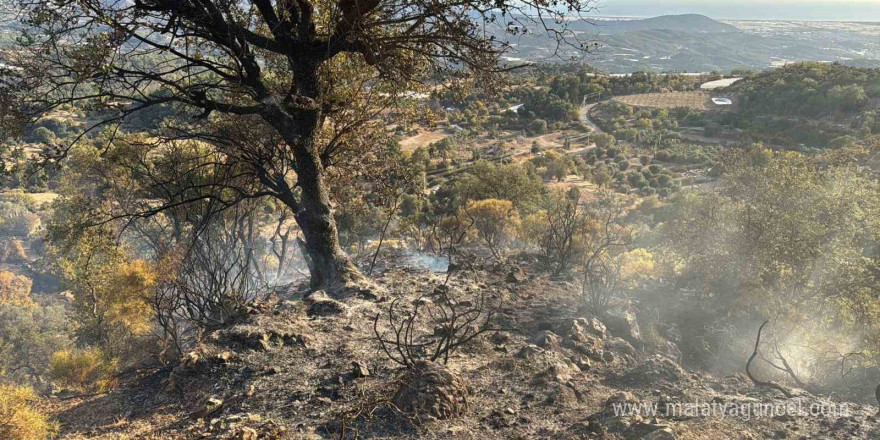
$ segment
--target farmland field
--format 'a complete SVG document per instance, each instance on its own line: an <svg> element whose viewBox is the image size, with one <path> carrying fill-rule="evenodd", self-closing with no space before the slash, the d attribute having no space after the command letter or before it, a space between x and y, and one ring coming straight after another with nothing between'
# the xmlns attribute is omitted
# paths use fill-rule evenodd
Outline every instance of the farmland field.
<svg viewBox="0 0 880 440"><path fill-rule="evenodd" d="M687 92L651 93L616 97L615 100L629 105L640 107L671 108L689 108L706 111L716 111L724 109L712 103L711 99L713 95L709 93L698 91L691 91Z"/></svg>
<svg viewBox="0 0 880 440"><path fill-rule="evenodd" d="M439 141L449 136L449 133L441 129L432 131L422 132L414 136L409 137L400 141L400 146L403 151L412 151L419 147L426 147L428 144Z"/></svg>

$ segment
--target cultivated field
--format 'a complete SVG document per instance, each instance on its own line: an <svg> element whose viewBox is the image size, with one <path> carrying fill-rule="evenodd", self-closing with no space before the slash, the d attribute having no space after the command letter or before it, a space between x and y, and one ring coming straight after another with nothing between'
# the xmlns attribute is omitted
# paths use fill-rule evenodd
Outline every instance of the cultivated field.
<svg viewBox="0 0 880 440"><path fill-rule="evenodd" d="M621 96L613 99L629 105L641 107L670 108L689 108L706 111L717 111L726 109L716 105L711 102L712 94L700 91L686 92L653 93L625 96Z"/></svg>
<svg viewBox="0 0 880 440"><path fill-rule="evenodd" d="M425 147L431 143L439 141L449 136L449 133L439 128L438 130L422 132L416 135L400 140L400 146L401 150L410 152L421 146Z"/></svg>

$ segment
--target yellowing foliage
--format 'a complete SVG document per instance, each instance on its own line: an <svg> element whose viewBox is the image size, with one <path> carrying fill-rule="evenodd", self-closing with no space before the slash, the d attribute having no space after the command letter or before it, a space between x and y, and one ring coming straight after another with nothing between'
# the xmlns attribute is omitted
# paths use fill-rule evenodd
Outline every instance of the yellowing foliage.
<svg viewBox="0 0 880 440"><path fill-rule="evenodd" d="M89 392L102 392L114 388L116 384L115 375L119 367L118 360L112 359L101 350L96 347L82 350L63 350L55 353L50 362L50 376L64 387Z"/></svg>
<svg viewBox="0 0 880 440"><path fill-rule="evenodd" d="M511 233L516 230L519 220L518 212L511 201L494 199L488 199L469 202L466 209L466 215L473 220L473 226L479 238L486 243L494 256L499 257L501 249L507 241Z"/></svg>
<svg viewBox="0 0 880 440"><path fill-rule="evenodd" d="M27 255L21 241L17 240L6 240L0 243L0 262L17 261L22 261L27 259Z"/></svg>
<svg viewBox="0 0 880 440"><path fill-rule="evenodd" d="M30 296L33 284L32 280L25 276L4 271L0 271L0 305L6 304L19 305L29 305L33 304Z"/></svg>
<svg viewBox="0 0 880 440"><path fill-rule="evenodd" d="M142 260L133 260L106 235L86 235L77 242L64 257L57 259L56 264L74 298L73 305L80 324L79 336L90 343L95 343L117 356L124 355L132 346L133 339L148 334L152 327L152 310L148 301L151 290L156 283L157 277L154 266Z"/></svg>
<svg viewBox="0 0 880 440"><path fill-rule="evenodd" d="M123 323L133 335L143 335L149 332L151 328L151 309L147 301L150 290L156 283L157 275L150 264L143 260L136 260L120 264L119 271L112 281L116 287L116 291L121 294L110 302L108 313L108 318L113 321Z"/></svg>
<svg viewBox="0 0 880 440"><path fill-rule="evenodd" d="M547 217L547 213L545 210L541 210L526 216L521 220L517 229L517 235L520 240L531 245L537 246L540 242L540 238L548 226Z"/></svg>
<svg viewBox="0 0 880 440"><path fill-rule="evenodd" d="M621 263L620 276L622 281L631 286L655 276L657 271L655 262L654 255L645 249L639 248L625 253L620 256Z"/></svg>
<svg viewBox="0 0 880 440"><path fill-rule="evenodd" d="M33 403L38 400L33 390L27 387L0 385L0 439L7 440L44 440L54 434L57 430L55 424L49 421L48 417L33 408Z"/></svg>
<svg viewBox="0 0 880 440"><path fill-rule="evenodd" d="M4 201L0 201L0 236L27 236L33 234L41 225L40 218L31 212L26 207L13 203Z"/></svg>

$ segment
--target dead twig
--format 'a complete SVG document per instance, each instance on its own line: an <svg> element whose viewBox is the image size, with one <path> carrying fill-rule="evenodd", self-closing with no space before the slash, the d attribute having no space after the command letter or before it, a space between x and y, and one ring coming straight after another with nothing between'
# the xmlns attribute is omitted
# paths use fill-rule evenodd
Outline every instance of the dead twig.
<svg viewBox="0 0 880 440"><path fill-rule="evenodd" d="M391 361L408 368L419 360L442 361L445 365L453 352L485 333L507 332L516 330L492 325L497 311L501 306L493 307L486 302L485 294L481 294L475 302L467 301L457 301L449 296L449 292L443 292L433 301L428 300L426 295L422 295L416 300L412 311L397 311L398 299L392 301L387 310L387 321L390 331L380 331L379 327L380 313L375 316L373 324L374 338L379 344L382 351ZM433 333L423 333L419 331L419 323L433 329Z"/></svg>
<svg viewBox="0 0 880 440"><path fill-rule="evenodd" d="M763 323L759 328L754 347L753 353L749 358L746 365L746 373L750 380L757 386L769 387L777 390L783 393L787 398L795 397L788 389L772 381L762 381L758 379L751 373L750 368L753 361L759 354L759 350L761 335L764 328L770 321L768 320L763 322Z"/></svg>

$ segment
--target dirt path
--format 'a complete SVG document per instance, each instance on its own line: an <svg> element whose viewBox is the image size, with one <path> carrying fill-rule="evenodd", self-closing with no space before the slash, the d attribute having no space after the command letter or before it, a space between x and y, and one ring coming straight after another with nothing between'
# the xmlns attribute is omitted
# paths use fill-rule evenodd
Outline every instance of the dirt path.
<svg viewBox="0 0 880 440"><path fill-rule="evenodd" d="M581 106L580 111L580 120L585 124L592 129L594 134L601 134L605 132L589 118L589 112L597 105L606 101L601 101L596 103L588 104Z"/></svg>

